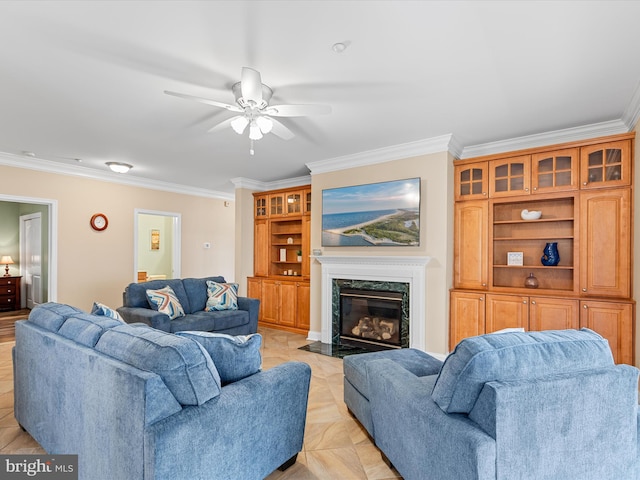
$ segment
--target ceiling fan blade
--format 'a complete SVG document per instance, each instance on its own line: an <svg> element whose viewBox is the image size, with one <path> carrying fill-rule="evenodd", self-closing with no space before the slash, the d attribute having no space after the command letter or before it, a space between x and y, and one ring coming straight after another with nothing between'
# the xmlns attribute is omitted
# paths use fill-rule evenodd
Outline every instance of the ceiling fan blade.
<svg viewBox="0 0 640 480"><path fill-rule="evenodd" d="M271 132L275 135L285 140L290 140L295 136L291 130L284 125L279 121L275 119L271 118L273 125Z"/></svg>
<svg viewBox="0 0 640 480"><path fill-rule="evenodd" d="M261 76L259 72L253 69L247 67L243 67L241 77L241 88L242 96L246 102L251 101L258 105L262 104L262 87Z"/></svg>
<svg viewBox="0 0 640 480"><path fill-rule="evenodd" d="M328 114L332 112L331 106L325 105L272 105L265 109L264 113L270 116L289 117L303 116L324 114Z"/></svg>
<svg viewBox="0 0 640 480"><path fill-rule="evenodd" d="M240 116L234 116L219 123L215 125L207 131L209 132L207 133L211 133L219 131L231 127L231 122Z"/></svg>
<svg viewBox="0 0 640 480"><path fill-rule="evenodd" d="M170 95L185 99L192 100L202 103L226 109L230 111L237 112L244 112L240 107L211 100L200 97L189 95L171 91L166 91L165 89L164 93Z"/></svg>

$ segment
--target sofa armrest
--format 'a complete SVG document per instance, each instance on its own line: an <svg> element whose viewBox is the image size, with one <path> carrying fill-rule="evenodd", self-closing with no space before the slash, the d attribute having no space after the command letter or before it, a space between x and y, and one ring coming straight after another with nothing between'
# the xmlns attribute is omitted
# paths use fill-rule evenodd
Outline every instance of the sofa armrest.
<svg viewBox="0 0 640 480"><path fill-rule="evenodd" d="M179 478L176 472L188 472L189 478L235 479L240 478L264 478L300 451L302 447L306 417L309 384L311 370L307 364L299 362L288 362L265 371L260 372L223 387L220 395L199 406L188 407L150 427L147 431L145 446L153 446L152 450L145 452L145 457L153 466L154 478ZM198 451L198 462L193 461L193 451Z"/></svg>
<svg viewBox="0 0 640 480"><path fill-rule="evenodd" d="M369 381L371 410L376 444L406 480L420 479L430 475L441 480L466 480L495 479L496 444L492 438L464 415L444 413L430 397L437 375L418 377L392 360L382 359L368 363L367 368Z"/></svg>
<svg viewBox="0 0 640 480"><path fill-rule="evenodd" d="M238 297L237 301L239 310L243 310L248 311L249 315L249 323L252 332L257 332L259 311L260 304L260 300L258 299L246 297Z"/></svg>
<svg viewBox="0 0 640 480"><path fill-rule="evenodd" d="M117 311L127 323L143 323L159 330L170 332L170 321L169 316L149 308L135 307L123 307L125 306L117 308Z"/></svg>

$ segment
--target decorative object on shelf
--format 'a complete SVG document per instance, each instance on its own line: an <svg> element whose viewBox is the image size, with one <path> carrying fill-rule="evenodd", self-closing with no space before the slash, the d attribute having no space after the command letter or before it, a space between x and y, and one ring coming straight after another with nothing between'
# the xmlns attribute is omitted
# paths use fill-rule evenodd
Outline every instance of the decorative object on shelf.
<svg viewBox="0 0 640 480"><path fill-rule="evenodd" d="M292 237L288 237L287 240L287 244L293 244L294 241Z"/></svg>
<svg viewBox="0 0 640 480"><path fill-rule="evenodd" d="M524 220L536 220L540 218L541 218L542 212L540 211L530 211L526 209L525 209L521 211L521 218Z"/></svg>
<svg viewBox="0 0 640 480"><path fill-rule="evenodd" d="M541 263L546 266L557 266L560 260L560 257L557 246L557 242L550 242L546 244L543 252L543 256L541 258Z"/></svg>
<svg viewBox="0 0 640 480"><path fill-rule="evenodd" d="M297 257L297 261L300 262L302 261L302 252L301 250L297 250L296 253Z"/></svg>
<svg viewBox="0 0 640 480"><path fill-rule="evenodd" d="M512 266L523 266L523 252L507 252L507 265Z"/></svg>
<svg viewBox="0 0 640 480"><path fill-rule="evenodd" d="M9 273L9 265L14 263L11 256L7 255L8 256L2 256L0 259L0 264L4 264L6 265L5 269L5 273L4 276L6 277L11 276Z"/></svg>
<svg viewBox="0 0 640 480"><path fill-rule="evenodd" d="M285 248L281 248L279 253L280 255L280 262L286 262L287 260L287 252Z"/></svg>
<svg viewBox="0 0 640 480"><path fill-rule="evenodd" d="M529 277L526 278L524 282L524 286L527 288L538 288L539 284L538 279L533 275L535 274L531 273L530 272Z"/></svg>

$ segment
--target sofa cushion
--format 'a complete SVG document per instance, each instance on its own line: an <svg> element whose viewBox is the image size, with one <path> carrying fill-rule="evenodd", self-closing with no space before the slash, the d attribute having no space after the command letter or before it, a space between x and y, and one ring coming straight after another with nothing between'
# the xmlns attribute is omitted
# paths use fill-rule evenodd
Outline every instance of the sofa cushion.
<svg viewBox="0 0 640 480"><path fill-rule="evenodd" d="M433 389L432 398L446 413L470 413L485 383L491 381L504 381L539 378L549 375L582 371L614 365L613 358L607 340L589 329L579 330L563 330L534 332L490 334L463 339L445 361Z"/></svg>
<svg viewBox="0 0 640 480"><path fill-rule="evenodd" d="M170 286L173 290L181 305L186 314L193 312L190 303L189 298L185 290L182 279L170 279L166 280L155 280L139 283L132 283L127 286L123 298L124 307L129 307L150 308L146 293L147 288L155 290ZM206 287L202 293L206 298Z"/></svg>
<svg viewBox="0 0 640 480"><path fill-rule="evenodd" d="M171 321L170 326L171 332L187 331L191 330L212 331L222 331L246 325L249 321L249 313L244 310L224 310L222 311L209 312L201 311L190 314Z"/></svg>
<svg viewBox="0 0 640 480"><path fill-rule="evenodd" d="M149 304L151 308L161 313L163 313L169 316L170 320L184 316L185 314L184 310L180 302L177 298L174 291L169 285L165 287L157 290L147 289L146 292Z"/></svg>
<svg viewBox="0 0 640 480"><path fill-rule="evenodd" d="M207 302L205 307L205 311L236 310L238 309L238 305L237 301L238 295L238 283L220 283L211 281L207 281Z"/></svg>
<svg viewBox="0 0 640 480"><path fill-rule="evenodd" d="M226 282L223 276L211 276L213 277L197 278L186 278L182 280L183 285L191 305L189 313L194 313L200 311L204 311L208 297L207 294L207 281L211 281L219 283L224 283Z"/></svg>
<svg viewBox="0 0 640 480"><path fill-rule="evenodd" d="M99 302L94 302L91 312L91 314L100 316L104 316L124 322L124 321L120 315L117 311Z"/></svg>
<svg viewBox="0 0 640 480"><path fill-rule="evenodd" d="M32 310L29 316L28 320L50 331L57 332L68 317L81 313L86 313L75 307L68 305L51 302L47 302L36 306Z"/></svg>
<svg viewBox="0 0 640 480"><path fill-rule="evenodd" d="M84 313L80 313L66 319L58 331L61 336L68 338L88 347L93 348L103 333L109 329L123 324L123 322L109 317L95 315Z"/></svg>
<svg viewBox="0 0 640 480"><path fill-rule="evenodd" d="M133 326L124 324L105 331L96 345L96 350L143 370L154 372L161 377L178 402L183 405L200 405L220 394L221 384L219 375L209 355L199 343L189 339L144 326Z"/></svg>
<svg viewBox="0 0 640 480"><path fill-rule="evenodd" d="M234 336L217 333L193 331L189 332L179 332L178 335L193 339L202 345L211 357L220 376L223 385L237 381L260 371L262 362L260 350L263 337L259 334L254 334L243 336Z"/></svg>

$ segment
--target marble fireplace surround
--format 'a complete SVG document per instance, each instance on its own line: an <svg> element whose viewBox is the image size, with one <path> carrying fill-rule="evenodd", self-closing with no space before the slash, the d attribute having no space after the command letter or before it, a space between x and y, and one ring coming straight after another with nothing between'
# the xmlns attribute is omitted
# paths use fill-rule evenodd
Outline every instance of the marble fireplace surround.
<svg viewBox="0 0 640 480"><path fill-rule="evenodd" d="M425 256L349 256L344 255L336 256L321 255L311 257L321 263L321 343L326 344L331 344L333 315L332 308L333 279L359 280L383 282L394 282L407 283L409 287L410 347L425 351L425 332L426 310L425 299L426 277L426 266L432 258Z"/></svg>

